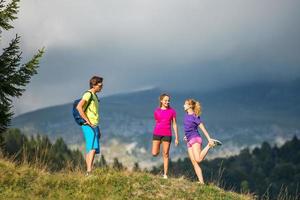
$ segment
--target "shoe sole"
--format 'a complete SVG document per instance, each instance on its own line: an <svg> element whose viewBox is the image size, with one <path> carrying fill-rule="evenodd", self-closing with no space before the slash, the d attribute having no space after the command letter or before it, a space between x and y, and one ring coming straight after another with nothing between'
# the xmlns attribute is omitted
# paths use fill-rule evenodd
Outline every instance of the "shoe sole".
<svg viewBox="0 0 300 200"><path fill-rule="evenodd" d="M222 144L223 143L218 140L214 139L211 140L214 142L214 146L213 147L217 146L221 146Z"/></svg>

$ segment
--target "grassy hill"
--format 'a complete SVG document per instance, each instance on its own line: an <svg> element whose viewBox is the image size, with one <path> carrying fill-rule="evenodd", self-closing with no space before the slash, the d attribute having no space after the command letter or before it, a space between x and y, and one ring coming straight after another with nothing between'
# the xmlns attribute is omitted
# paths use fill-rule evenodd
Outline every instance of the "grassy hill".
<svg viewBox="0 0 300 200"><path fill-rule="evenodd" d="M46 171L26 165L17 166L11 162L0 159L0 199L144 199L207 199L252 199L253 197L249 195L242 195L231 192L225 191L213 185L208 185L202 186L194 182L191 182L184 179L175 179L171 178L167 180L142 172L117 171L109 168L100 169L96 169L92 176L86 177L81 171L73 172L69 171L57 173L50 173Z"/></svg>

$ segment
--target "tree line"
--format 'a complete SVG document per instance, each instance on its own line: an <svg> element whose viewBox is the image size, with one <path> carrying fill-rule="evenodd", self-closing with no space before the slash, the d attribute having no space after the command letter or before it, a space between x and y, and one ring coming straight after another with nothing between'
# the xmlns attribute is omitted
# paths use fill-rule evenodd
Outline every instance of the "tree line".
<svg viewBox="0 0 300 200"><path fill-rule="evenodd" d="M65 170L76 170L85 171L85 161L83 153L79 149L71 150L67 145L62 138L58 138L53 144L47 136L42 136L38 134L35 136L26 136L18 129L11 128L6 131L2 134L2 143L0 143L0 153L3 157L12 161L17 164L28 164L54 172ZM95 163L95 167L104 167L111 168L117 170L127 170L127 167L122 164L118 159L119 158L114 158L112 164L108 164L103 154L102 153L100 157ZM134 163L133 171L141 171L138 163Z"/></svg>
<svg viewBox="0 0 300 200"><path fill-rule="evenodd" d="M213 183L227 190L233 190L237 192L250 193L254 193L261 198L268 198L273 199L283 195L286 196L297 197L300 180L300 140L295 136L292 140L288 141L281 147L273 146L264 141L261 146L251 150L247 148L242 150L238 155L225 158L218 158L211 160L204 160L201 164L205 180ZM20 129L9 129L2 135L3 141L0 147L0 153L5 157L13 161L18 164L26 163L41 167L53 172L64 170L79 170L84 171L85 166L83 154L78 150L70 150L62 138L57 139L53 144L47 136L27 136L21 133ZM170 161L169 168L169 173L170 177L185 177L193 182L197 180L192 165L188 157L177 161ZM103 167L112 168L116 170L127 170L127 167L122 164L116 157L110 166L103 155L101 155L100 159L95 162L95 167ZM144 170L156 175L162 173L163 167L162 165L158 167L154 167L150 170ZM135 171L142 171L136 161L132 170Z"/></svg>
<svg viewBox="0 0 300 200"><path fill-rule="evenodd" d="M26 163L40 167L45 168L50 171L59 171L66 168L73 169L83 169L84 165L84 160L83 156L79 150L70 150L62 138L57 139L53 144L47 136L39 136L41 135L27 137L27 136L21 133L19 129L9 129L3 133L3 141L0 149L3 156L13 161L18 164Z"/></svg>

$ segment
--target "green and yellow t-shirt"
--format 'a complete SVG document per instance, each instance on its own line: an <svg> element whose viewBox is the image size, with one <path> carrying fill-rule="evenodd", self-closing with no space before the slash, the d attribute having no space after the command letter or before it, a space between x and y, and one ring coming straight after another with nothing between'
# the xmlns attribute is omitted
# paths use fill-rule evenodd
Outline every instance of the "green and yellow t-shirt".
<svg viewBox="0 0 300 200"><path fill-rule="evenodd" d="M85 112L86 115L90 121L94 126L97 126L99 123L99 104L97 96L93 93L91 92L85 92L82 98L83 99L86 101L86 105L91 97L91 93L92 93L92 99L89 106L88 107Z"/></svg>

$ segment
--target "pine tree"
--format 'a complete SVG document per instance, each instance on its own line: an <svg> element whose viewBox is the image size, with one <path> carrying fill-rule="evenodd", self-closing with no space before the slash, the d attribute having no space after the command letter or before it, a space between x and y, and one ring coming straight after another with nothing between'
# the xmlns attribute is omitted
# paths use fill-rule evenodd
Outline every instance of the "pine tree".
<svg viewBox="0 0 300 200"><path fill-rule="evenodd" d="M16 97L20 97L25 90L25 86L30 82L30 78L35 74L37 74L37 70L39 63L39 61L42 56L44 52L44 49L38 50L31 60L24 64L21 64L22 57L21 56L22 53L19 46L20 40L20 36L16 35L11 41L8 47L4 48L2 53L0 56L0 134L0 144L1 142L1 135L7 128L10 124L11 119L14 113L11 111L12 107L12 98ZM2 30L9 30L14 27L10 24L13 20L17 19L16 15L18 12L20 0L11 0L9 4L4 0L0 0L0 43L1 39Z"/></svg>
<svg viewBox="0 0 300 200"><path fill-rule="evenodd" d="M107 162L103 154L102 153L100 160L100 167L107 167Z"/></svg>
<svg viewBox="0 0 300 200"><path fill-rule="evenodd" d="M137 162L134 163L133 171L136 172L140 172L141 170L139 166L139 163Z"/></svg>
<svg viewBox="0 0 300 200"><path fill-rule="evenodd" d="M117 170L123 170L124 168L122 163L120 162L119 161L117 158L114 158L113 164L113 168Z"/></svg>

